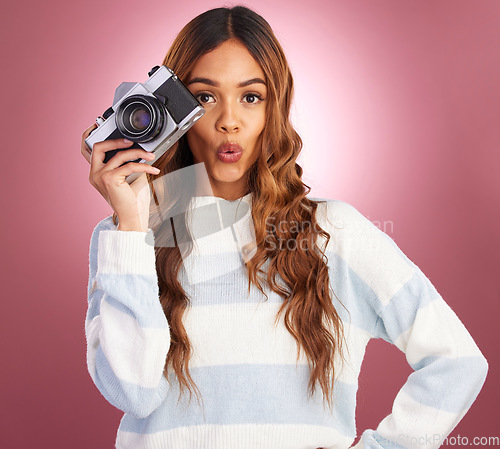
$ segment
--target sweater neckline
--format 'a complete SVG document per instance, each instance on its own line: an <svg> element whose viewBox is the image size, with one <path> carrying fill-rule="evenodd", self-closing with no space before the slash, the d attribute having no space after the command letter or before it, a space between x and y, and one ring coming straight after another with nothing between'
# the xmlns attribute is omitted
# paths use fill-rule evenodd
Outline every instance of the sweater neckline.
<svg viewBox="0 0 500 449"><path fill-rule="evenodd" d="M251 211L252 206L251 202L252 194L249 193L233 201L229 201L219 197L211 196L194 196L191 205L187 212L187 223L192 240L193 246L188 256L184 258L184 265L189 277L189 282L193 284L216 277L239 268L254 255L255 235ZM253 246L249 250L248 246Z"/></svg>
<svg viewBox="0 0 500 449"><path fill-rule="evenodd" d="M243 201L249 204L251 203L252 193L253 192L249 192L249 193L241 197L234 200L227 200L221 197L213 196L215 195L210 195L194 196L193 199L198 203L213 203L216 201L221 201L233 204L240 201Z"/></svg>

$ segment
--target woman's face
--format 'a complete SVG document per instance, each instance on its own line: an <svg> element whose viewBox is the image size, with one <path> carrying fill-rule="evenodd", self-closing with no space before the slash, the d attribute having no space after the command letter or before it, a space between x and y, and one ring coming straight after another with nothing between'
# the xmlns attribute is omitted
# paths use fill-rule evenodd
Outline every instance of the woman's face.
<svg viewBox="0 0 500 449"><path fill-rule="evenodd" d="M188 77L186 85L205 108L205 115L187 132L187 138L195 163L204 162L214 195L231 201L241 197L247 192L246 173L257 159L261 150L261 138L266 119L266 101L267 91L264 72L243 44L235 40L228 40L215 49L199 58Z"/></svg>

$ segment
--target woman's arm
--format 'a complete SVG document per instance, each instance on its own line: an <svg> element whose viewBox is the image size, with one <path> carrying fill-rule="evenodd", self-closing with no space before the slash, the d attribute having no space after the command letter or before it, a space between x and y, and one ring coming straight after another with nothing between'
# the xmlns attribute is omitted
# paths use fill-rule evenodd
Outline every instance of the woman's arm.
<svg viewBox="0 0 500 449"><path fill-rule="evenodd" d="M369 430L364 432L357 447L390 448L400 447L409 448L437 448L456 426L471 406L479 393L485 380L488 368L488 364L465 327L439 294L425 275L418 268L413 276L380 312L377 324L376 335L394 344L405 353L408 362L414 371L409 377L397 395L393 404L392 413L382 420L375 431Z"/></svg>
<svg viewBox="0 0 500 449"><path fill-rule="evenodd" d="M337 250L357 276L356 282L363 282L368 288L363 292L371 292L356 299L368 304L368 309L373 311L375 319L370 333L376 338L382 338L395 345L405 353L407 361L414 370L395 398L391 414L382 420L376 430L366 430L355 448L437 448L461 420L477 396L486 378L488 364L465 327L422 272L399 248L394 241L348 203L336 202L333 207L335 212L328 215L341 226L331 229L337 241Z"/></svg>
<svg viewBox="0 0 500 449"><path fill-rule="evenodd" d="M116 407L139 418L146 417L159 406L166 396L169 386L163 373L170 342L169 328L159 300L154 248L145 242L147 232L118 231L110 216L97 225L91 237L89 257L88 308L85 326L87 342L87 363L89 372L96 386L107 400Z"/></svg>

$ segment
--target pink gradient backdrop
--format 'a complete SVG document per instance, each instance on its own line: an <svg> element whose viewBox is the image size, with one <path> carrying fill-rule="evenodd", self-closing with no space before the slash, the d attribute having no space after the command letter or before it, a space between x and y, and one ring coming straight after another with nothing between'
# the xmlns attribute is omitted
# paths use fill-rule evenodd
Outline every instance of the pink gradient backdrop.
<svg viewBox="0 0 500 449"><path fill-rule="evenodd" d="M462 1L359 0L294 2L257 0L245 3L268 19L285 48L296 80L295 123L305 142L301 163L313 197L336 198L350 202L373 221L391 222L383 228L424 272L471 332L490 364L488 380L473 407L451 435L473 436L498 436L499 366L497 325L500 309L499 262L500 247L498 225L500 217L499 96L500 3L496 0ZM6 2L1 19L3 124L2 212L2 301L1 448L112 448L121 413L109 405L94 386L86 369L84 327L90 234L96 223L112 212L109 206L88 182L88 165L79 152L80 134L111 102L114 89L122 81L144 81L149 68L160 63L174 36L187 21L204 10L224 5L218 2L127 1L39 2L32 1ZM358 433L373 427L390 412L392 400L410 372L403 355L387 343L371 342L360 379L358 402Z"/></svg>

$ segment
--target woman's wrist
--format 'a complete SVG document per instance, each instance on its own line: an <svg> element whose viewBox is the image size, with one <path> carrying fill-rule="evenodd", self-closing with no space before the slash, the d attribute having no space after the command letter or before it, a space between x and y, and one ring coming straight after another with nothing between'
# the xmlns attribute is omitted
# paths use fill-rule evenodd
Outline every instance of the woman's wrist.
<svg viewBox="0 0 500 449"><path fill-rule="evenodd" d="M118 224L117 231L130 231L143 232L147 232L147 228L145 229L138 216L136 217L128 217L124 218L118 217Z"/></svg>

